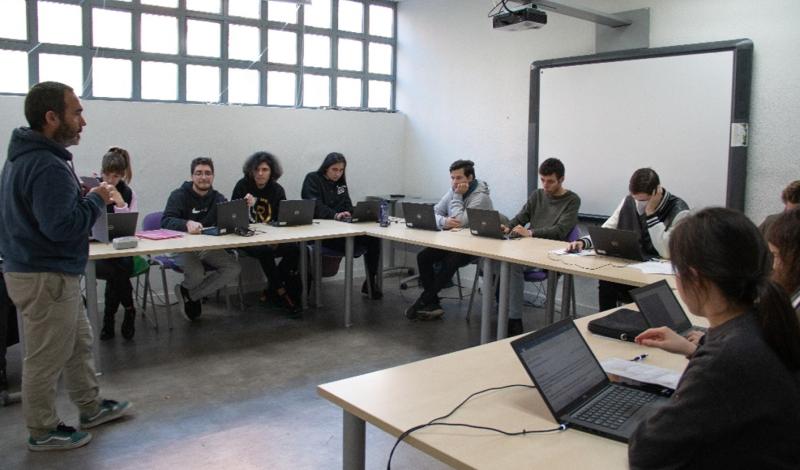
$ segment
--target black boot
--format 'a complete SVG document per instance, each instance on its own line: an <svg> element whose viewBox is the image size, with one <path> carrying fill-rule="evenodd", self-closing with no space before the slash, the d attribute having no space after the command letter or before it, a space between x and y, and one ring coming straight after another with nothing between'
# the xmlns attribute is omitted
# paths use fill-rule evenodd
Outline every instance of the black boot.
<svg viewBox="0 0 800 470"><path fill-rule="evenodd" d="M6 370L5 366L1 367L0 368L0 392L6 391L8 388L8 386Z"/></svg>
<svg viewBox="0 0 800 470"><path fill-rule="evenodd" d="M113 339L115 336L115 332L114 330L115 326L115 322L114 313L110 313L106 312L103 319L103 326L101 331L100 338L103 341Z"/></svg>
<svg viewBox="0 0 800 470"><path fill-rule="evenodd" d="M124 339L129 340L133 338L135 334L135 320L136 310L132 305L130 308L125 308L123 321L121 327L121 333Z"/></svg>
<svg viewBox="0 0 800 470"><path fill-rule="evenodd" d="M361 293L365 295L369 295L369 290L371 286L372 293L371 298L375 300L382 299L383 295L381 291L376 284L376 278L373 274L367 278L362 285ZM369 281L369 287L368 283Z"/></svg>

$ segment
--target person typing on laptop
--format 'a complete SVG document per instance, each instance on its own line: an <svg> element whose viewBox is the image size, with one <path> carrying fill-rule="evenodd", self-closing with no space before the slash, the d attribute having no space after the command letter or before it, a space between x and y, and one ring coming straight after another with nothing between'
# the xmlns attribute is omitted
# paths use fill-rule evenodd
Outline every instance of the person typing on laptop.
<svg viewBox="0 0 800 470"><path fill-rule="evenodd" d="M226 201L225 197L213 188L214 168L212 158L199 157L192 160L190 167L191 171L191 181L187 181L171 193L166 204L161 221L161 228L197 234L201 234L203 227L216 226L216 204ZM182 283L175 286L176 294L184 303L183 315L187 321L193 321L200 317L202 310L202 298L229 284L236 282L240 272L240 265L233 255L224 250L201 251L175 254L175 261L183 269L184 279ZM214 269L207 272L205 265Z"/></svg>
<svg viewBox="0 0 800 470"><path fill-rule="evenodd" d="M674 195L661 186L658 174L652 168L639 168L632 174L629 184L629 194L622 201L609 218L603 223L601 227L633 231L639 234L642 252L647 256L670 258L669 241L672 231L682 219L689 215L689 207L682 199ZM628 291L634 287L606 281L599 281L599 310L602 311L617 307L618 302L631 302ZM592 248L592 241L589 236L585 236L569 245L568 251L575 252Z"/></svg>
<svg viewBox="0 0 800 470"><path fill-rule="evenodd" d="M577 224L581 201L578 195L564 187L565 168L562 162L555 158L549 158L542 162L538 170L541 187L530 194L528 200L515 217L510 220L508 226L500 226L505 233L513 233L522 237L534 237L558 240L565 240L570 232ZM525 330L522 323L522 311L524 300L524 268L520 265L512 265L510 272L508 337L520 334Z"/></svg>
<svg viewBox="0 0 800 470"><path fill-rule="evenodd" d="M487 183L476 179L473 161L468 160L457 160L449 167L451 187L434 207L435 215L438 227L444 230L468 227L467 208L484 209L492 209L492 204ZM450 282L457 269L468 264L476 257L434 248L424 248L417 256L420 283L423 289L422 295L404 313L409 320L427 320L439 318L444 314L438 295L439 291ZM434 268L437 263L440 269Z"/></svg>
<svg viewBox="0 0 800 470"><path fill-rule="evenodd" d="M709 320L709 327L704 344L698 346L665 327L648 329L636 338L637 343L689 356L690 360L670 401L636 429L628 442L630 468L800 468L800 364L800 325L785 290L770 277L771 261L767 246L754 224L739 212L722 208L709 208L689 217L676 228L669 242L679 293L690 311Z"/></svg>

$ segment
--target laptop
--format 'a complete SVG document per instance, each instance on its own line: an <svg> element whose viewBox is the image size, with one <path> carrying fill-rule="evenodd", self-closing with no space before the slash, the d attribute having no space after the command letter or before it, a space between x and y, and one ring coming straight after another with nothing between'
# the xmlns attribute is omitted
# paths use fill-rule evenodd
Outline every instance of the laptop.
<svg viewBox="0 0 800 470"><path fill-rule="evenodd" d="M270 225L283 227L290 226L309 225L313 223L313 219L315 206L315 200L304 200L285 200L280 202L277 219L271 221Z"/></svg>
<svg viewBox="0 0 800 470"><path fill-rule="evenodd" d="M566 319L513 341L511 345L537 388L556 421L573 428L626 443L639 423L649 417L668 400L665 396L628 385L612 383L609 379L572 320Z"/></svg>
<svg viewBox="0 0 800 470"><path fill-rule="evenodd" d="M380 207L380 201L360 201L354 207L350 218L342 221L353 223L360 222L370 222L372 221L377 222L379 217Z"/></svg>
<svg viewBox="0 0 800 470"><path fill-rule="evenodd" d="M512 231L508 234L504 234L500 227L501 225L500 215L498 211L484 209L466 208L469 224L469 230L472 235L498 239L516 239L521 237Z"/></svg>
<svg viewBox="0 0 800 470"><path fill-rule="evenodd" d="M246 201L242 199L220 203L216 205L217 213L217 225L220 235L231 233L236 233L243 234L249 232L249 212Z"/></svg>
<svg viewBox="0 0 800 470"><path fill-rule="evenodd" d="M691 322L665 279L630 291L632 297L649 327L656 327L665 326L682 335L694 330L705 331L703 328L694 326Z"/></svg>
<svg viewBox="0 0 800 470"><path fill-rule="evenodd" d="M135 235L136 227L138 219L138 212L120 213L112 213L104 212L96 221L91 232L91 238L104 243L108 243L116 238Z"/></svg>
<svg viewBox="0 0 800 470"><path fill-rule="evenodd" d="M402 202L402 208L405 218L405 222L407 227L427 230L438 231L440 230L436 222L436 218L434 212L434 208L433 204Z"/></svg>
<svg viewBox="0 0 800 470"><path fill-rule="evenodd" d="M589 226L588 228L596 254L641 261L645 261L648 259L643 255L639 239L639 234L633 231L605 228L597 226Z"/></svg>

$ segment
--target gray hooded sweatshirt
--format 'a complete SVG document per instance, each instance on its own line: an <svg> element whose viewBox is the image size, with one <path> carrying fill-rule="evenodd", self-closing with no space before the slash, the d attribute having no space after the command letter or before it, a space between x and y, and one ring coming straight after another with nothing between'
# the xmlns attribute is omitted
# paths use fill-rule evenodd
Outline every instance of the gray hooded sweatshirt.
<svg viewBox="0 0 800 470"><path fill-rule="evenodd" d="M469 190L463 195L455 193L451 188L434 207L434 211L438 227L442 230L445 220L449 217L456 218L461 224L463 228L468 226L467 208L486 209L493 209L492 203L490 198L488 185L484 181L474 180L474 188L472 184Z"/></svg>

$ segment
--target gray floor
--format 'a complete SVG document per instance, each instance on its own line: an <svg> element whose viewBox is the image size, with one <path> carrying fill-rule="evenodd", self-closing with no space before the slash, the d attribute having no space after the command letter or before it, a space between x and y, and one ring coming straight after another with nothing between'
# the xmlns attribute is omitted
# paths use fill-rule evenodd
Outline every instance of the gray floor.
<svg viewBox="0 0 800 470"><path fill-rule="evenodd" d="M386 279L384 300L372 301L354 295L354 327L346 329L341 326L341 280L324 283L324 307L307 311L302 321L286 319L280 312L258 304L256 297L246 297L251 306L245 311L226 312L221 304L206 304L201 322L189 324L176 314L174 331L154 331L139 320L135 339L127 342L120 337L102 344L104 374L99 381L105 397L131 400L137 406L133 417L97 428L89 446L68 452L32 453L25 448L26 433L19 404L0 409L0 469L27 468L134 468L341 469L341 410L316 395L315 385L478 345L479 339L479 296L471 324L464 321L467 301L448 300L443 303L447 313L441 322L407 322L402 310L419 295L417 288L401 291L397 277ZM367 429L367 468L384 468L394 439L368 424ZM393 459L394 469L439 469L448 467L402 443ZM19 389L20 373L19 347L9 350L9 379L14 390ZM69 424L77 423L77 413L61 389L58 404L61 416ZM527 308L526 330L543 325L541 309ZM579 305L585 296L591 302L594 290L592 281L578 280ZM469 285L472 277L466 272L464 283ZM443 294L457 296L454 287Z"/></svg>

